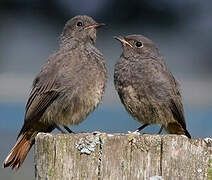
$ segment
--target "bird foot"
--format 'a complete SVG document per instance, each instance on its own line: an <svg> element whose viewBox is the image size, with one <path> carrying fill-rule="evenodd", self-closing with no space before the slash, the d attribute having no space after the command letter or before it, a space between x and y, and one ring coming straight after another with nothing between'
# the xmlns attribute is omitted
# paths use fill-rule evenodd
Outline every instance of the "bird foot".
<svg viewBox="0 0 212 180"><path fill-rule="evenodd" d="M128 130L128 134L140 135L140 134L139 130L137 130L133 132L129 131Z"/></svg>

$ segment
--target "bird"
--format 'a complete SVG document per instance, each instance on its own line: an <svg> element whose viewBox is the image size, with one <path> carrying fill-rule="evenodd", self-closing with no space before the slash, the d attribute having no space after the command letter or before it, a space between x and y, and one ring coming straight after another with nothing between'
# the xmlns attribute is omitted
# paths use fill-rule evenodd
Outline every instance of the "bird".
<svg viewBox="0 0 212 180"><path fill-rule="evenodd" d="M186 124L179 83L177 81L167 66L162 55L153 41L143 35L133 34L124 37L120 36L114 36L115 39L121 42L123 51L118 61L116 62L114 70L114 82L115 88L118 93L119 97L127 112L137 121L143 123L143 125L137 129L139 131L148 125L155 124L161 125L160 132L163 128L170 134L184 135L191 139L191 136L186 128Z"/></svg>
<svg viewBox="0 0 212 180"><path fill-rule="evenodd" d="M82 122L100 103L105 89L107 78L107 72L102 54L95 46L97 29L105 24L101 23L97 23L93 18L86 15L78 15L67 21L60 37L59 46L58 50L45 62L40 71L34 79L31 91L26 105L24 123L18 135L16 143L2 164L4 168L9 166L13 169L18 170L23 163L30 149L34 144L36 135L40 132L48 133L56 128L64 132L59 126L63 126L67 131L72 132L68 127L70 125L76 125Z"/></svg>

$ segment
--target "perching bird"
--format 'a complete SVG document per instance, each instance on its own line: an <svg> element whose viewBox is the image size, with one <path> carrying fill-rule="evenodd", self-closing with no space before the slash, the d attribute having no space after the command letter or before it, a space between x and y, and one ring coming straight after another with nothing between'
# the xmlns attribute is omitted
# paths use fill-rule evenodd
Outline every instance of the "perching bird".
<svg viewBox="0 0 212 180"><path fill-rule="evenodd" d="M59 125L64 126L69 131L68 125L76 125L83 121L98 105L102 98L104 92L106 81L106 70L102 53L95 47L96 35L96 29L104 24L97 23L90 17L84 15L82 16L76 16L67 22L62 33L59 48L48 60L42 67L40 71L34 80L33 85L26 107L25 120L16 142L10 153L5 160L3 164L4 167L11 166L12 169L18 169L22 164L31 147L35 141L35 136L40 132L50 132L56 128L60 129Z"/></svg>
<svg viewBox="0 0 212 180"><path fill-rule="evenodd" d="M190 138L192 138L187 130L181 96L178 84L166 65L161 54L153 42L149 39L141 35L131 35L124 37L114 37L122 43L123 51L118 62L115 64L114 79L115 87L125 108L132 117L138 121L144 123L144 125L137 129L140 130L144 127L150 124L160 124L169 134L176 134L185 135Z"/></svg>

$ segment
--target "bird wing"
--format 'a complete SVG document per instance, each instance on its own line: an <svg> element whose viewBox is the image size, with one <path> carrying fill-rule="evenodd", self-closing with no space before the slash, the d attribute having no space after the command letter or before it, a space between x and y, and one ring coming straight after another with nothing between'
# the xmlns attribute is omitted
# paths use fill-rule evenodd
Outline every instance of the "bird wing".
<svg viewBox="0 0 212 180"><path fill-rule="evenodd" d="M136 72L143 72L141 73L137 73L136 75L145 88L144 92L146 93L148 97L150 97L156 101L162 103L167 104L171 111L175 119L179 122L183 129L186 129L186 125L185 121L184 112L183 108L181 95L178 82L177 82L172 74L168 69L166 65L163 61L164 60L156 59L147 59L146 58L145 63L140 64L134 68L138 68L139 69L133 71Z"/></svg>
<svg viewBox="0 0 212 180"><path fill-rule="evenodd" d="M170 78L170 79L167 83L171 85L172 85L172 90L173 94L174 95L170 96L169 102L169 106L175 119L179 122L183 129L186 130L186 124L185 120L184 111L183 107L181 94L180 92L180 88L178 83L175 79L172 74L169 70L167 70L167 74L164 76L167 76L167 80L169 76Z"/></svg>
<svg viewBox="0 0 212 180"><path fill-rule="evenodd" d="M36 77L33 83L33 86L28 99L25 110L26 110L24 124L19 134L19 135L24 132L25 132L28 127L34 122L39 120L45 111L59 95L59 92L57 86L57 76L56 65L49 60L42 68L40 72Z"/></svg>
<svg viewBox="0 0 212 180"><path fill-rule="evenodd" d="M36 118L40 118L41 116L49 105L56 99L59 94L56 90L49 88L51 89L48 89L42 90L43 86L39 86L41 87L34 87L31 92L30 95L29 99L26 106L26 110L25 121ZM49 83L48 81L47 83Z"/></svg>

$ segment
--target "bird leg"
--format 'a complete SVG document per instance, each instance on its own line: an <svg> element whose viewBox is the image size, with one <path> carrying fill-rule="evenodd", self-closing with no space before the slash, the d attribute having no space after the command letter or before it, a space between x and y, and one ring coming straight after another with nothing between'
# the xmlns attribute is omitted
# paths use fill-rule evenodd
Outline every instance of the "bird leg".
<svg viewBox="0 0 212 180"><path fill-rule="evenodd" d="M139 127L136 131L140 131L145 128L145 127L149 125L150 124L143 124L143 125Z"/></svg>
<svg viewBox="0 0 212 180"><path fill-rule="evenodd" d="M163 126L162 124L158 133L158 134L162 134L161 133L164 127Z"/></svg>
<svg viewBox="0 0 212 180"><path fill-rule="evenodd" d="M70 128L66 126L62 126L70 133L75 133L70 129L68 129Z"/></svg>
<svg viewBox="0 0 212 180"><path fill-rule="evenodd" d="M59 126L55 124L55 128L58 129L61 133L66 134L66 132L59 127Z"/></svg>

